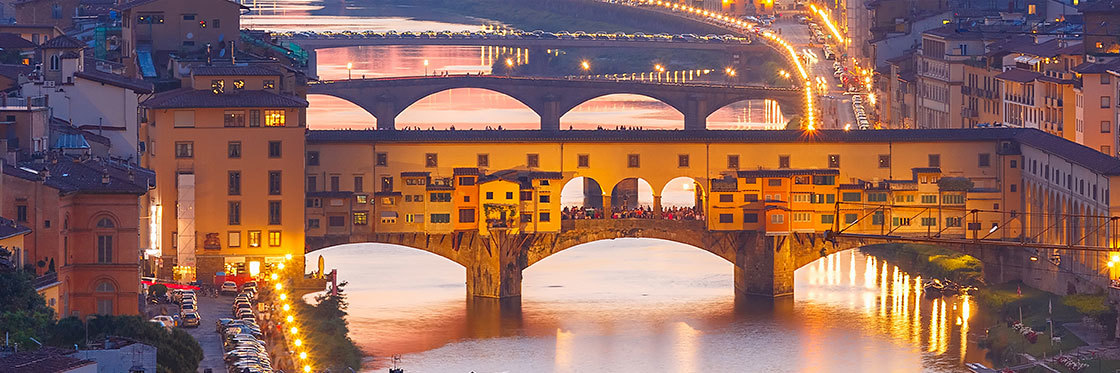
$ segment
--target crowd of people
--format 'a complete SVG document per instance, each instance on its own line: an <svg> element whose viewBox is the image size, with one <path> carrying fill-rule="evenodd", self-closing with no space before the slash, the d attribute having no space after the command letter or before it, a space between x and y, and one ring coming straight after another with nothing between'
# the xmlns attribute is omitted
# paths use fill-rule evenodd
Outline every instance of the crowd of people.
<svg viewBox="0 0 1120 373"><path fill-rule="evenodd" d="M648 206L640 206L633 208L613 208L610 214L605 214L602 208L589 208L565 207L562 212L562 219L601 219L605 218L616 219L653 219L676 220L704 220L703 210L693 207L663 207L659 212Z"/></svg>

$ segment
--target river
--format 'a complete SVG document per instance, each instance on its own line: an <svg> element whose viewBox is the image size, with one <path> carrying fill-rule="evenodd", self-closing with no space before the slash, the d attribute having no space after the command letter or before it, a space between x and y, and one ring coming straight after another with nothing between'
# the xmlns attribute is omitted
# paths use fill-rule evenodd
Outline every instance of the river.
<svg viewBox="0 0 1120 373"><path fill-rule="evenodd" d="M795 273L795 296L775 300L734 296L731 263L688 245L652 239L620 239L583 244L541 261L525 271L521 301L472 300L466 298L463 267L430 253L392 245L354 244L325 249L306 257L311 268L322 254L328 268L336 268L348 286L351 337L372 357L365 370L384 371L389 356L402 355L402 366L411 372L959 372L964 362L988 362L974 342L984 331L972 301L960 298L926 299L918 293L918 279L883 261L850 250L820 259ZM244 26L275 30L476 30L491 22L467 17L417 19L418 9L362 7L355 2L284 1L256 2L253 13L244 18ZM490 58L500 51L479 47L378 47L320 50L318 71L324 79L418 75L435 72L488 72ZM534 128L537 116L509 97L486 91L465 89L435 94L402 113L397 126L477 128ZM682 118L675 110L644 97L615 95L592 101L562 118L562 127L589 128L628 125L649 128L679 128ZM355 105L327 97L309 96L308 123L310 128L367 128L374 119ZM765 129L761 102L735 104L709 117L712 128ZM690 197L686 190L678 202L686 206Z"/></svg>

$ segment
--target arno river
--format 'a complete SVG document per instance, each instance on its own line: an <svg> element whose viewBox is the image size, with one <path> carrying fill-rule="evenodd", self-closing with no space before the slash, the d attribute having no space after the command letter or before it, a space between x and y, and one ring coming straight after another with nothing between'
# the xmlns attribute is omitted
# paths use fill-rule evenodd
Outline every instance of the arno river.
<svg viewBox="0 0 1120 373"><path fill-rule="evenodd" d="M375 244L344 245L307 256L309 269L323 255L328 268L337 268L349 294L351 337L372 357L368 371L384 371L391 355L402 355L402 367L411 372L963 372L963 362L988 362L977 344L985 324L969 300L960 298L926 299L918 293L917 279L880 260L850 250L823 258L795 272L795 296L777 300L734 297L732 264L695 247L653 239L622 239L581 244L542 261L525 270L521 302L467 301L463 267L435 255L403 247ZM308 1L261 2L245 26L275 30L476 30L487 21L467 18L434 20L413 19L420 9L367 9L358 2L330 2L330 6ZM426 71L451 73L488 71L492 51L479 47L381 47L320 50L318 72L323 79L420 75ZM405 111L397 121L398 126L477 128L500 125L509 128L536 127L537 116L510 98L481 90L456 90L434 95ZM623 125L659 128L680 128L681 115L670 108L639 96L608 96L589 103L562 119L562 127L589 128ZM310 128L363 128L371 126L373 118L356 106L332 98L311 96L308 114ZM760 103L740 103L716 113L708 121L713 128L764 128Z"/></svg>

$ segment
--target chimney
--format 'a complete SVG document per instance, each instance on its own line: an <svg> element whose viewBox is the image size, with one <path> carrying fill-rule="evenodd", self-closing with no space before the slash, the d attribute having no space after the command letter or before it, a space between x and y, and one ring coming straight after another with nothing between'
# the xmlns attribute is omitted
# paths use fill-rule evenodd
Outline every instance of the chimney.
<svg viewBox="0 0 1120 373"><path fill-rule="evenodd" d="M207 43L206 46L206 65L208 66L212 64L212 47L211 43Z"/></svg>
<svg viewBox="0 0 1120 373"><path fill-rule="evenodd" d="M128 178L130 182L136 181L135 180L135 176L134 172L130 167L128 174Z"/></svg>
<svg viewBox="0 0 1120 373"><path fill-rule="evenodd" d="M110 176L107 169L103 169L102 177L101 181L103 185L108 185L110 181Z"/></svg>

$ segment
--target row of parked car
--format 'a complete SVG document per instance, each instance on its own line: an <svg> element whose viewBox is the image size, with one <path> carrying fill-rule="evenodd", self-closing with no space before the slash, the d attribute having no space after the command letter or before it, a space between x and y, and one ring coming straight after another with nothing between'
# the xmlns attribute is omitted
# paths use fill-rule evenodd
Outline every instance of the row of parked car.
<svg viewBox="0 0 1120 373"><path fill-rule="evenodd" d="M230 373L264 373L273 372L271 363L261 329L257 322L254 307L257 294L256 282L246 282L240 288L232 303L231 310L232 318L220 318L216 323L217 332L223 336L223 344L225 352L224 358ZM237 290L236 282L225 282L222 287L222 291L226 292L230 285Z"/></svg>
<svg viewBox="0 0 1120 373"><path fill-rule="evenodd" d="M857 119L859 129L864 130L870 129L871 127L864 109L862 96L858 95L852 95L852 107Z"/></svg>
<svg viewBox="0 0 1120 373"><path fill-rule="evenodd" d="M177 303L180 311L172 315L160 315L148 320L169 329L173 327L198 327L201 323L201 318L198 313L197 300L197 295L193 289L175 289L170 292L168 297L172 303Z"/></svg>
<svg viewBox="0 0 1120 373"><path fill-rule="evenodd" d="M403 32L390 31L386 32L367 31L357 32L352 31L332 32L315 32L307 31L283 34L279 36L297 39L348 39L361 38L384 39L432 39L513 40L533 39L546 40L600 40L649 41L698 42L719 43L739 43L744 44L752 42L749 38L739 37L730 34L724 35L709 34L702 36L691 34L670 35L665 33L657 34L633 33L635 34L598 32L590 33L581 31L571 32L566 31L554 32L548 32L537 30L530 32L517 30L497 32L453 32L449 31Z"/></svg>

